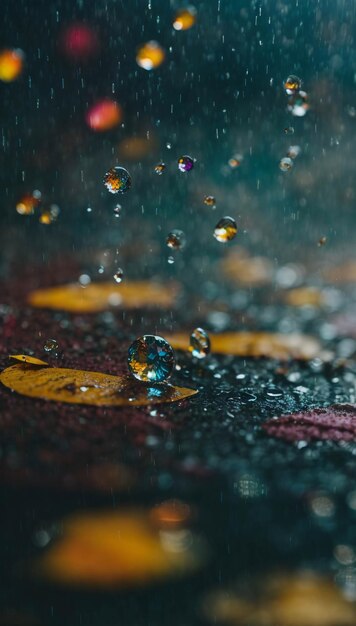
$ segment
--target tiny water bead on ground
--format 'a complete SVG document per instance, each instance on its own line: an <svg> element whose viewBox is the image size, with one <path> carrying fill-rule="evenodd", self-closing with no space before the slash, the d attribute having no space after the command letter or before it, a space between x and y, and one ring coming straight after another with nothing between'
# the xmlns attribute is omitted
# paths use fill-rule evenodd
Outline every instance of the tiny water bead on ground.
<svg viewBox="0 0 356 626"><path fill-rule="evenodd" d="M231 240L236 236L237 232L237 225L234 219L228 216L221 218L215 227L214 232L214 236L216 240L222 243L225 243Z"/></svg>
<svg viewBox="0 0 356 626"><path fill-rule="evenodd" d="M128 171L124 168L120 166L115 166L117 167L112 168L105 174L104 179L104 184L108 191L113 194L120 193L124 193L128 191L131 187L131 177Z"/></svg>
<svg viewBox="0 0 356 626"><path fill-rule="evenodd" d="M178 170L184 173L191 171L194 167L194 159L187 155L183 155L185 156L181 156L178 160Z"/></svg>
<svg viewBox="0 0 356 626"><path fill-rule="evenodd" d="M190 342L189 349L193 357L200 359L206 358L210 352L210 340L208 335L204 329L200 328L196 328L192 333L190 337Z"/></svg>
<svg viewBox="0 0 356 626"><path fill-rule="evenodd" d="M169 248L175 250L180 250L184 248L186 244L186 238L184 232L178 229L173 229L168 235L166 239L166 243Z"/></svg>
<svg viewBox="0 0 356 626"><path fill-rule="evenodd" d="M169 343L161 337L153 335L144 335L133 342L128 351L128 365L130 373L137 379L143 382L160 383L167 381L173 373L175 362L175 358L173 349Z"/></svg>

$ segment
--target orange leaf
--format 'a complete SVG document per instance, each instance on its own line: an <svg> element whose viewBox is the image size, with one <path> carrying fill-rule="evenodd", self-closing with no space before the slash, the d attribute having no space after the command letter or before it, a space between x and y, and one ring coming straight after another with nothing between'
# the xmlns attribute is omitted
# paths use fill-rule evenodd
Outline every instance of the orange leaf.
<svg viewBox="0 0 356 626"><path fill-rule="evenodd" d="M201 549L198 538L186 529L161 532L151 524L148 513L141 510L127 510L119 513L115 512L83 513L71 516L65 520L63 526L64 536L55 542L38 562L36 570L47 579L60 583L93 587L110 587L124 585L140 584L173 575L181 574L198 567L201 561Z"/></svg>
<svg viewBox="0 0 356 626"><path fill-rule="evenodd" d="M9 355L9 359L17 360L30 365L43 366L49 366L49 364L48 363L34 357L33 357L26 355Z"/></svg>
<svg viewBox="0 0 356 626"><path fill-rule="evenodd" d="M321 348L319 342L315 338L306 335L259 332L252 332L245 331L241 332L230 332L218 334L210 334L211 346L212 353L240 356L245 357L268 357L286 361L290 358L308 360L320 355ZM184 333L176 333L171 335L164 335L165 339L171 344L174 349L188 351L189 341L189 335Z"/></svg>
<svg viewBox="0 0 356 626"><path fill-rule="evenodd" d="M29 304L35 307L67 311L75 313L87 313L104 311L112 307L117 307L125 309L135 309L147 307L152 308L168 308L174 305L178 290L177 285L167 286L158 283L145 281L132 281L117 285L110 282L92 283L85 287L77 283L36 290L29 294L28 299Z"/></svg>
<svg viewBox="0 0 356 626"><path fill-rule="evenodd" d="M151 386L140 383L128 376L115 376L103 373L61 368L34 368L26 364L17 364L2 371L0 378L2 384L14 391L26 396L67 403L101 406L141 406L178 401L196 394L196 390L174 386L170 384Z"/></svg>
<svg viewBox="0 0 356 626"><path fill-rule="evenodd" d="M273 275L273 264L268 258L262 257L248 257L246 253L241 250L237 251L233 250L222 260L221 265L222 271L228 279L235 283L243 285L257 287L271 282Z"/></svg>
<svg viewBox="0 0 356 626"><path fill-rule="evenodd" d="M287 303L293 306L298 307L306 306L321 307L326 303L326 299L325 295L322 290L318 289L314 287L301 287L299 288L291 289L285 293L285 299Z"/></svg>

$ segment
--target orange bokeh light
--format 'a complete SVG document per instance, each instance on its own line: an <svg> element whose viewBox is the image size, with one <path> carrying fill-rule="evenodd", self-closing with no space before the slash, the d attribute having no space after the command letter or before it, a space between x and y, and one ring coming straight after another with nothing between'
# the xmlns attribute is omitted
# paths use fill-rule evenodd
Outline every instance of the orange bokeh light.
<svg viewBox="0 0 356 626"><path fill-rule="evenodd" d="M4 82L11 82L15 80L19 77L23 70L24 64L24 53L19 49L5 49L0 54L0 79Z"/></svg>
<svg viewBox="0 0 356 626"><path fill-rule="evenodd" d="M109 99L104 99L95 103L86 113L86 122L91 129L97 132L101 132L109 130L117 126L121 122L123 115L122 109L116 101Z"/></svg>

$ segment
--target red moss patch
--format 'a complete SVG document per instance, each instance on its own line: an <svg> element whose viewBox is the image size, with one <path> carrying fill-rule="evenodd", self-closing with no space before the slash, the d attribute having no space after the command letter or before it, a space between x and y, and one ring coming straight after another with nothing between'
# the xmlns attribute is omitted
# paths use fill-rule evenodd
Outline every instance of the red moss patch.
<svg viewBox="0 0 356 626"><path fill-rule="evenodd" d="M318 408L308 411L282 416L278 418L270 420L263 425L264 430L271 436L291 442L319 440L340 441L356 441L356 405L350 404L341 404L323 408Z"/></svg>

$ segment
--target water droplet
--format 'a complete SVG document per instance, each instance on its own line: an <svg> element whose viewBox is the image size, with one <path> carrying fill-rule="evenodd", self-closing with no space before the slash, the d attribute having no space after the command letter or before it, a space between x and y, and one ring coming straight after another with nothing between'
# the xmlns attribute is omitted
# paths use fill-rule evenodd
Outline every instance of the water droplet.
<svg viewBox="0 0 356 626"><path fill-rule="evenodd" d="M230 167L230 168L234 169L240 166L242 162L243 158L244 157L240 154L237 154L235 155L229 159L228 164Z"/></svg>
<svg viewBox="0 0 356 626"><path fill-rule="evenodd" d="M178 169L182 172L188 172L192 170L194 166L194 161L190 156L186 155L185 156L181 156L178 160Z"/></svg>
<svg viewBox="0 0 356 626"><path fill-rule="evenodd" d="M231 240L236 236L237 232L237 227L236 223L234 219L228 216L221 218L217 224L214 230L214 236L218 241L223 243L227 242Z"/></svg>
<svg viewBox="0 0 356 626"><path fill-rule="evenodd" d="M172 144L169 142L166 143L166 148L170 150L172 148Z"/></svg>
<svg viewBox="0 0 356 626"><path fill-rule="evenodd" d="M166 165L162 162L155 166L155 170L156 174L161 175L162 175L166 168Z"/></svg>
<svg viewBox="0 0 356 626"><path fill-rule="evenodd" d="M143 382L156 382L158 383L166 381L171 375L173 371L175 362L174 353L173 349L167 341L161 337L153 335L144 335L133 342L128 351L128 365L130 373L137 379Z"/></svg>
<svg viewBox="0 0 356 626"><path fill-rule="evenodd" d="M51 354L55 355L57 354L59 349L59 345L57 341L54 339L48 339L45 343L43 347L45 352Z"/></svg>
<svg viewBox="0 0 356 626"><path fill-rule="evenodd" d="M158 42L153 40L144 44L138 48L136 57L136 61L139 66L144 69L149 71L161 65L165 58L165 52Z"/></svg>
<svg viewBox="0 0 356 626"><path fill-rule="evenodd" d="M324 245L325 245L326 241L327 243L327 238L324 236L320 238L318 242L318 246L320 247Z"/></svg>
<svg viewBox="0 0 356 626"><path fill-rule="evenodd" d="M285 157L280 160L279 167L282 172L288 172L292 169L293 165L293 162L291 158L289 157Z"/></svg>
<svg viewBox="0 0 356 626"><path fill-rule="evenodd" d="M104 180L104 184L108 191L114 194L127 192L131 187L131 177L129 173L124 167L116 166L108 171L105 175Z"/></svg>
<svg viewBox="0 0 356 626"><path fill-rule="evenodd" d="M31 194L25 194L19 201L16 205L16 210L18 214L23 215L32 215L35 210L39 206L41 199L41 191L36 190Z"/></svg>
<svg viewBox="0 0 356 626"><path fill-rule="evenodd" d="M287 95L292 95L299 92L300 88L301 88L302 82L300 78L295 75L289 75L287 79L284 82L284 88L286 92Z"/></svg>
<svg viewBox="0 0 356 626"><path fill-rule="evenodd" d="M266 395L271 398L275 398L282 397L283 395L283 391L276 386L275 385L271 385L266 388Z"/></svg>
<svg viewBox="0 0 356 626"><path fill-rule="evenodd" d="M174 264L174 258L173 256L169 256L167 260L168 264Z"/></svg>
<svg viewBox="0 0 356 626"><path fill-rule="evenodd" d="M296 145L290 145L287 152L287 157L294 159L299 156L300 152L301 154L301 150L300 146Z"/></svg>
<svg viewBox="0 0 356 626"><path fill-rule="evenodd" d="M90 284L91 280L90 276L87 274L81 274L78 280L81 286L84 287Z"/></svg>
<svg viewBox="0 0 356 626"><path fill-rule="evenodd" d="M124 272L123 272L122 268L118 268L113 276L116 283L121 283L124 276Z"/></svg>
<svg viewBox="0 0 356 626"><path fill-rule="evenodd" d="M217 207L216 206L216 202L215 197L211 195L208 195L204 197L204 204L213 208Z"/></svg>
<svg viewBox="0 0 356 626"><path fill-rule="evenodd" d="M186 243L186 238L184 232L180 230L176 229L171 231L168 235L166 239L166 243L168 247L175 250L179 250L183 249Z"/></svg>
<svg viewBox="0 0 356 626"><path fill-rule="evenodd" d="M290 135L294 134L294 132L295 132L293 127L289 126L289 127L284 128L284 133Z"/></svg>
<svg viewBox="0 0 356 626"><path fill-rule="evenodd" d="M189 348L191 353L193 357L200 359L207 357L210 351L210 340L208 335L204 329L200 328L196 328L192 333L190 337L190 344Z"/></svg>
<svg viewBox="0 0 356 626"><path fill-rule="evenodd" d="M122 206L120 204L116 204L114 208L114 213L116 218L120 217L120 216L122 210Z"/></svg>
<svg viewBox="0 0 356 626"><path fill-rule="evenodd" d="M194 6L189 6L182 9L177 12L174 19L173 24L173 28L178 31L189 30L196 22L196 16L197 12Z"/></svg>
<svg viewBox="0 0 356 626"><path fill-rule="evenodd" d="M301 117L305 116L309 108L308 99L308 95L303 91L301 91L296 94L290 97L288 103L288 109L292 114L292 115L297 117Z"/></svg>

